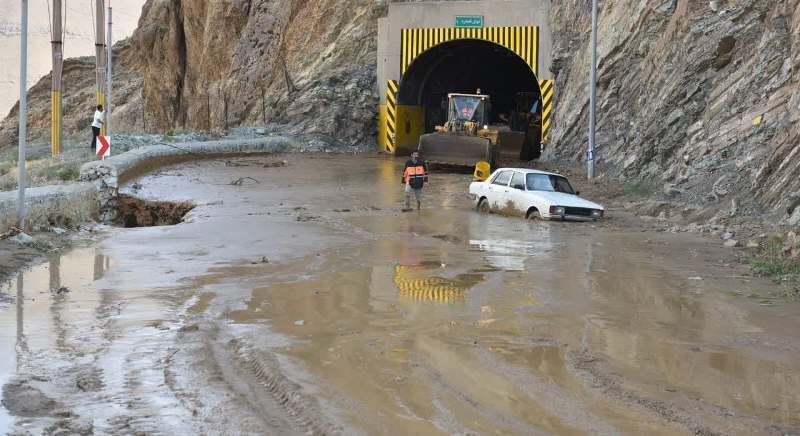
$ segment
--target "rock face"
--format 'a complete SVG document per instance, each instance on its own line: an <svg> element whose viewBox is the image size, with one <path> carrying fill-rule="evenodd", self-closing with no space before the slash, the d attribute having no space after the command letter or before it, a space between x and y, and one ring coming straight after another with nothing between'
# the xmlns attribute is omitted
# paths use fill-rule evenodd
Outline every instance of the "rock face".
<svg viewBox="0 0 800 436"><path fill-rule="evenodd" d="M232 0L223 2L206 0L148 0L143 9L138 28L130 39L116 46L114 131L144 130L162 132L172 129L224 129L241 125L274 123L283 125L285 132L318 136L337 145L373 142L377 99L375 85L377 19L382 10L380 3L351 0ZM68 60L65 70L65 131L87 129L94 101L93 80L93 58ZM31 136L45 136L49 127L49 76L29 90ZM16 142L18 106L0 126L0 149Z"/></svg>
<svg viewBox="0 0 800 436"><path fill-rule="evenodd" d="M605 173L635 181L652 180L674 184L677 189L696 195L692 200L712 207L730 204L732 198L739 197L739 209L774 208L789 201L785 194L800 189L800 86L800 9L798 0L773 1L753 0L618 0L601 2L599 23L598 148L599 168ZM553 143L544 157L577 160L585 158L587 130L591 8L584 0L564 0L554 3L551 15L555 41L554 60L557 89Z"/></svg>

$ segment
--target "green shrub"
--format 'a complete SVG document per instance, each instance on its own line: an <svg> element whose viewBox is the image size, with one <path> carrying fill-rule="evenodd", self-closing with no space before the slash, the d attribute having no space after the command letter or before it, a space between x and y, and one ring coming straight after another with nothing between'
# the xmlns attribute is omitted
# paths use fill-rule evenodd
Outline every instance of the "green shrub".
<svg viewBox="0 0 800 436"><path fill-rule="evenodd" d="M781 238L777 237L770 240L761 255L750 260L750 266L754 273L758 275L772 278L783 285L783 293L780 297L796 300L800 299L800 262L787 256L784 251L784 242Z"/></svg>
<svg viewBox="0 0 800 436"><path fill-rule="evenodd" d="M653 195L658 189L651 183L641 181L639 182L626 183L623 188L623 190L626 195L640 197L649 197Z"/></svg>
<svg viewBox="0 0 800 436"><path fill-rule="evenodd" d="M7 174L11 171L11 169L15 168L17 164L13 161L3 161L5 162L0 162L0 176L3 176Z"/></svg>
<svg viewBox="0 0 800 436"><path fill-rule="evenodd" d="M78 168L74 167L68 167L62 168L57 172L57 177L62 181L71 181L78 180L80 174Z"/></svg>
<svg viewBox="0 0 800 436"><path fill-rule="evenodd" d="M763 253L758 257L751 259L750 263L755 273L764 276L775 276L779 277L793 275L800 275L800 263L784 254L783 245L783 240L780 238L773 238L768 243Z"/></svg>

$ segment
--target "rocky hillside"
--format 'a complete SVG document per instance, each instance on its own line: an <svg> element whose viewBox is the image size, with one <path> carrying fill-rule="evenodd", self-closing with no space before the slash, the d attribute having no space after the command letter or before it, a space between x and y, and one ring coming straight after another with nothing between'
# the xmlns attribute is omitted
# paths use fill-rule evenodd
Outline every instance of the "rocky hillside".
<svg viewBox="0 0 800 436"><path fill-rule="evenodd" d="M375 85L377 17L383 12L381 3L350 0L233 0L223 2L206 0L148 0L143 9L138 28L130 39L116 45L114 130L143 130L161 132L173 129L221 129L240 125L272 123L283 125L285 131L312 135L340 145L370 142L375 130L374 113L377 102ZM70 59L65 68L65 131L86 131L94 102L92 58ZM49 126L49 76L30 89L31 137L46 137ZM18 107L0 126L0 148L16 144Z"/></svg>
<svg viewBox="0 0 800 436"><path fill-rule="evenodd" d="M599 48L598 143L599 166L605 173L636 181L652 181L666 195L682 197L705 206L713 206L733 215L762 209L791 207L791 194L800 190L800 42L800 0L769 1L759 0L601 0ZM584 0L555 1L551 16L556 40L554 52L557 89L554 144L545 157L579 160L585 157L588 110L587 88L591 10Z"/></svg>

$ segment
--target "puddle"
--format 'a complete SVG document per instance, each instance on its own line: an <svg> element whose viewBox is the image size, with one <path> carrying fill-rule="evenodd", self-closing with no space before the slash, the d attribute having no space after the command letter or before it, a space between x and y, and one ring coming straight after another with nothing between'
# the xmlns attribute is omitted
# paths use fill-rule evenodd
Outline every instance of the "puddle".
<svg viewBox="0 0 800 436"><path fill-rule="evenodd" d="M71 336L67 331L72 326L77 325L93 317L93 313L102 303L103 298L92 285L96 281L102 279L111 265L109 258L101 254L94 248L77 248L65 254L51 254L45 262L26 270L19 272L17 276L0 285L0 295L7 304L0 304L0 323L4 328L0 335L0 353L6 357L0 360L0 386L5 386L16 374L28 355L40 353L52 349L70 350L74 347L79 350L83 339L79 336ZM5 434L10 430L14 422L5 406L0 406L0 433ZM18 391L22 397L27 398L28 390L8 389L8 396ZM24 404L16 404L12 398L5 398L12 401L11 407L28 407ZM83 335L87 332L78 332Z"/></svg>
<svg viewBox="0 0 800 436"><path fill-rule="evenodd" d="M118 218L115 223L116 225L127 228L175 225L183 222L184 218L195 206L188 202L153 201L149 200L143 200L129 195L121 194L118 197Z"/></svg>
<svg viewBox="0 0 800 436"><path fill-rule="evenodd" d="M96 351L91 341L80 351L98 359L109 387L97 395L104 403L78 412L94 420L96 432L111 433L102 414L111 408L142 419L132 423L176 434L193 432L170 423L190 423L198 433L241 432L276 434L291 433L270 427L272 417L290 415L316 422L317 416L332 416L343 434L511 434L726 434L795 433L800 423L800 314L796 305L759 306L758 301L728 295L733 289L747 295L769 289L770 283L719 265L728 252L684 235L642 235L637 231L522 220L475 213L464 193L470 176L433 173L421 213L400 214L403 198L398 181L402 160L291 156L289 167L266 170L260 165L226 166L221 162L196 162L143 179L139 196L174 200L168 208L129 201L137 226L145 214L184 216L177 206L190 198L203 206L183 225L138 232L116 232L102 243L118 265L88 250L23 274L22 280L0 286L0 316L5 317L3 350L12 357L0 374L4 382L17 371L14 352L71 349L80 335L114 338L115 352ZM85 328L103 300L124 305L109 327ZM175 342L170 335L176 307L192 322ZM56 288L71 291L51 294L50 271L61 270ZM261 393L275 400L243 404L240 399ZM249 176L262 182L233 187L229 181ZM234 345L233 356L218 361L215 352ZM87 395L64 398L82 406ZM249 371L257 374L255 380L237 379ZM168 371L152 362L173 362ZM166 376L181 383L165 387ZM18 282L25 298L16 298ZM80 280L63 276L79 272Z"/></svg>
<svg viewBox="0 0 800 436"><path fill-rule="evenodd" d="M484 279L483 275L472 273L460 274L451 279L437 275L445 272L444 264L433 262L416 265L397 265L394 269L394 282L397 287L399 294L402 298L419 301L431 301L449 303L463 301L467 291Z"/></svg>
<svg viewBox="0 0 800 436"><path fill-rule="evenodd" d="M390 427L401 433L425 432L531 433L533 429L553 434L620 433L677 434L687 429L659 420L698 403L671 402L678 395L686 395L730 409L793 425L800 399L791 392L800 386L797 364L769 359L735 345L738 338L763 332L763 318L747 318L719 292L738 280L705 279L702 283L686 283L697 263L676 255L674 246L637 244L637 235L609 234L450 210L426 211L414 219L400 217L350 218L346 222L377 236L365 239L353 249L332 252L273 268L258 278L245 308L228 313L234 323L266 324L276 332L297 340L280 352L298 360L324 384L361 408L349 418L369 434ZM654 409L641 411L641 403Z"/></svg>

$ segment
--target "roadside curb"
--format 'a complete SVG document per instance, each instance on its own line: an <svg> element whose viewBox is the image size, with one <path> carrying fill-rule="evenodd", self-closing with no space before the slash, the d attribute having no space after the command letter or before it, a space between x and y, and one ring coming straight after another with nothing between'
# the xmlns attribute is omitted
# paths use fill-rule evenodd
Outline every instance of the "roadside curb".
<svg viewBox="0 0 800 436"><path fill-rule="evenodd" d="M69 227L78 223L86 221L97 214L96 187L90 183L74 183L66 185L53 185L26 189L26 205L27 227L34 229L42 227L54 226L59 227ZM0 233L5 232L17 223L17 191L8 191L0 193Z"/></svg>
<svg viewBox="0 0 800 436"><path fill-rule="evenodd" d="M95 217L106 224L116 219L119 184L162 166L181 162L213 157L283 152L301 149L299 142L284 136L183 143L173 145L159 144L135 149L103 160L86 163L80 168L80 182L62 185L51 185L26 189L26 226L33 229L49 226L61 226L68 227ZM17 191L0 192L0 234L16 225L17 203Z"/></svg>
<svg viewBox="0 0 800 436"><path fill-rule="evenodd" d="M80 168L80 181L94 183L96 190L98 218L101 222L108 223L113 222L117 217L117 198L120 184L137 176L165 165L202 158L211 158L219 156L269 153L289 151L296 145L289 137L274 136L265 138L247 139L238 139L176 144L159 144L132 150L100 161L89 162Z"/></svg>

